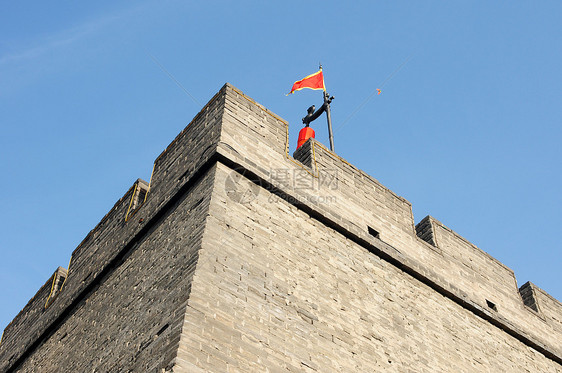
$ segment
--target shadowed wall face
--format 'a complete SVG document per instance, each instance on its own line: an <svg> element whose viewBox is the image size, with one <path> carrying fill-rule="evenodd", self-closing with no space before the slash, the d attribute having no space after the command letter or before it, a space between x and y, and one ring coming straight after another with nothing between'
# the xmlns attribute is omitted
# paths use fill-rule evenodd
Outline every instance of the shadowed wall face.
<svg viewBox="0 0 562 373"><path fill-rule="evenodd" d="M159 368L172 366L178 349L178 336L183 324L185 309L191 288L191 281L195 268L210 197L208 190L212 187L214 171L211 171L200 180L161 220L149 233L136 244L136 248L127 256L70 317L25 362L18 371L57 372L82 372L94 370L101 372L132 371L155 371Z"/></svg>

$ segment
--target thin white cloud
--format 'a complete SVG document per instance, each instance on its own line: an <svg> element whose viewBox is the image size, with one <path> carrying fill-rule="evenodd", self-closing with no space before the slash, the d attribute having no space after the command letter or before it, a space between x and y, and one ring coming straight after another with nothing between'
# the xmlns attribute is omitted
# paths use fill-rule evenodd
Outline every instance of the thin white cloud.
<svg viewBox="0 0 562 373"><path fill-rule="evenodd" d="M41 41L35 42L35 46L30 46L24 49L13 52L3 56L0 59L0 65L4 65L12 63L17 63L22 61L36 58L48 52L63 46L71 44L85 35L76 33L70 37L66 31L64 34L57 37L53 37L45 38Z"/></svg>
<svg viewBox="0 0 562 373"><path fill-rule="evenodd" d="M37 35L35 39L19 49L7 53L0 57L0 68L9 65L14 65L38 58L49 53L72 45L109 27L117 21L130 16L146 7L149 2L129 8L120 10L112 14L107 14L98 18L91 20L67 29L48 34ZM11 39L10 44L17 44L21 42L12 40Z"/></svg>

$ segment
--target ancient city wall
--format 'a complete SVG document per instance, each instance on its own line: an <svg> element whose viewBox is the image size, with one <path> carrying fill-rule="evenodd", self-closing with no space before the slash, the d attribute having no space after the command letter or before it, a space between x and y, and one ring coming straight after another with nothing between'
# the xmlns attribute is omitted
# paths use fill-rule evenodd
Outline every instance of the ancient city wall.
<svg viewBox="0 0 562 373"><path fill-rule="evenodd" d="M378 182L330 152L320 144L313 141L294 155L298 157L311 158L302 153L312 153L313 146L317 167L331 169L344 169L338 175L342 182L337 184L341 190L324 192L333 194L340 191L344 204L336 205L337 211L350 211L354 223L363 221L364 226L373 226L380 234L380 238L400 252L396 257L402 256L401 262L414 269L443 289L454 294L463 302L508 327L527 336L531 336L543 346L550 346L560 357L561 347L557 342L561 336L560 322L552 318L548 321L543 313L525 305L517 287L517 282L513 271L432 217L425 217L415 230L409 203L380 186ZM545 299L559 316L562 311L562 305L556 301L555 305ZM376 203L372 203L373 199L381 199L385 201L382 208ZM348 195L352 195L348 200L344 197Z"/></svg>
<svg viewBox="0 0 562 373"><path fill-rule="evenodd" d="M226 86L213 98L155 161L149 194L145 199L134 201L137 184L146 191L147 187L146 183L140 180L135 183L73 252L68 271L68 276L55 300L45 307L47 301L52 280L48 281L28 304L5 329L0 346L0 371L9 371L15 369L58 329L62 323L86 301L91 294L97 290L99 283L121 264L125 257L135 250L137 244L188 189L192 188L192 183L204 174L213 164L209 160L217 143L224 103ZM136 202L135 211L131 210L132 202Z"/></svg>
<svg viewBox="0 0 562 373"><path fill-rule="evenodd" d="M210 197L208 191L212 186L214 172L210 171L197 181L193 187L135 244L135 248L97 284L96 288L21 365L16 371L59 372L83 372L87 371L108 372L130 371L139 372L156 372L174 366L178 348L178 336L183 324L184 315L191 288L191 281L195 268Z"/></svg>
<svg viewBox="0 0 562 373"><path fill-rule="evenodd" d="M391 192L377 181L312 139L296 153L294 159L276 149L282 142L283 129L287 124L264 109L257 115L251 115L261 108L234 88L227 93L227 102L236 101L246 123L256 121L273 128L268 130L269 137L262 136L256 131L250 131L243 121L224 117L221 139L232 139L231 148L244 148L245 152L229 152L221 141L217 151L229 158L225 162L232 167L242 167L245 171L245 176L285 197L308 213L318 217L326 223L368 245L374 246L373 250L395 264L495 325L532 345L558 361L562 355L560 327L560 317L547 319L545 315L525 305L517 287L515 276L510 269L433 218L427 217L425 231L419 234L432 237L435 246L418 237L409 202ZM562 315L562 305L557 301L553 303L547 301L556 315ZM286 170L290 177L279 178L279 170ZM325 181L331 177L336 177L336 183ZM376 231L378 237L372 237L371 230ZM271 138L276 132L279 138Z"/></svg>
<svg viewBox="0 0 562 373"><path fill-rule="evenodd" d="M103 371L112 369L195 371L196 367L221 371L225 368L260 371L264 364L274 369L333 371L381 369L404 372L407 365L418 371L560 371L562 360L562 304L531 283L518 290L514 272L432 217L425 217L416 227L410 203L312 139L290 157L287 123L227 83L156 160L150 186L139 179L75 250L63 285L55 287L51 278L4 331L0 351L0 371L26 371L39 366L46 371L81 371L80 359Z"/></svg>
<svg viewBox="0 0 562 373"><path fill-rule="evenodd" d="M231 198L224 187L230 178L236 177L238 188L250 190L254 184L228 167L218 165L208 220L180 343L180 371L235 371L402 372L562 372L560 365L420 281L304 212L277 195L261 190L253 199L242 203Z"/></svg>

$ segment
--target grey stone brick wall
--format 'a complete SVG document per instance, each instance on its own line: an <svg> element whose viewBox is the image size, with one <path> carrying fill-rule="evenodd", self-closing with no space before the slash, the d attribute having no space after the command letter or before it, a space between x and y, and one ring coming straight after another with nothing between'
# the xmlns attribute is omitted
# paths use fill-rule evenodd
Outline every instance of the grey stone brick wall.
<svg viewBox="0 0 562 373"><path fill-rule="evenodd" d="M415 227L410 203L314 140L309 140L291 157L288 152L288 123L227 83L156 160L147 198L125 222L134 185L73 252L65 284L45 309L52 279L47 282L4 332L0 350L0 371L187 371L418 371L520 371L561 372L562 304L531 283L518 290L514 272L432 217L426 217Z"/></svg>
<svg viewBox="0 0 562 373"><path fill-rule="evenodd" d="M134 189L134 184L73 252L69 266L67 280L56 299L46 309L44 306L48 293L44 286L28 305L5 329L0 347L0 371L14 371L61 327L62 323L86 301L96 290L100 282L119 266L127 255L136 250L138 241L142 239L162 217L192 185L212 164L213 149L217 143L224 103L226 85L201 111L158 158L155 162L150 191L145 203L137 209L133 217L125 222L125 218Z"/></svg>
<svg viewBox="0 0 562 373"><path fill-rule="evenodd" d="M197 372L256 371L284 372L291 371L346 372L352 371L425 372L561 372L560 365L443 295L292 205L276 195L261 190L254 200L241 203L229 197L223 186L231 176L238 177L239 188L252 188L252 183L226 166L218 165L211 203L210 212L180 343L181 371Z"/></svg>
<svg viewBox="0 0 562 373"><path fill-rule="evenodd" d="M262 184L269 182L283 195L288 195L291 201L300 200L299 204L307 213L318 216L330 226L335 226L347 234L378 244L376 251L392 262L425 281L481 316L522 339L530 338L536 347L545 349L560 359L562 347L558 343L562 336L559 331L557 322L549 321L542 315L525 306L518 290L515 276L511 270L433 218L428 217L430 233L438 245L432 245L417 236L409 202L393 193L379 183L314 140L310 140L295 157L303 162L296 162L286 154L282 156L273 148L283 140L266 138L264 144L252 145L253 141L246 142L244 137L233 138L231 146L246 149L243 157L234 152L227 153L228 160L260 180ZM291 176L298 175L299 169L304 169L312 175L312 188L299 188L294 177L282 180L276 179L276 171L286 168ZM224 119L222 133L239 134L244 125L241 120L231 121ZM282 134L286 123L270 115L268 121L263 123L273 127L270 133ZM335 174L337 179L336 185L321 185L320 178L322 171ZM235 100L245 104L250 101L234 89L232 94L227 94L227 100ZM253 118L249 110L242 117L246 121L258 120L267 113L264 109L261 114ZM368 226L380 232L380 239L371 240L368 236ZM558 301L555 307L557 315L562 314L562 307ZM216 151L222 154L222 143ZM489 301L495 305L495 310L489 307Z"/></svg>
<svg viewBox="0 0 562 373"><path fill-rule="evenodd" d="M174 367L178 346L178 336L182 327L185 311L191 288L191 281L195 268L210 197L208 191L212 187L213 175L212 170L198 181L166 214L152 229L135 244L135 249L104 277L92 292L33 354L19 367L17 371L60 372L83 372L87 371L106 372L132 371L137 372L156 372Z"/></svg>

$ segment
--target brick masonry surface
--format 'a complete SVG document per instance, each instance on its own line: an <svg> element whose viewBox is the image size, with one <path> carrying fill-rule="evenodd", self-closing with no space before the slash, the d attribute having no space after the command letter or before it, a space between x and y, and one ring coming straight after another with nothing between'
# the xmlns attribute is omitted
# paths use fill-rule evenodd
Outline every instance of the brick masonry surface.
<svg viewBox="0 0 562 373"><path fill-rule="evenodd" d="M335 372L362 371L414 372L562 372L562 304L530 282L518 289L513 271L429 215L415 226L410 203L314 140L309 140L291 157L288 153L288 124L227 83L156 160L146 203L133 199L136 187L147 188L139 179L74 251L68 271L59 268L5 330L0 347L0 372L122 372L279 372L302 371Z"/></svg>

